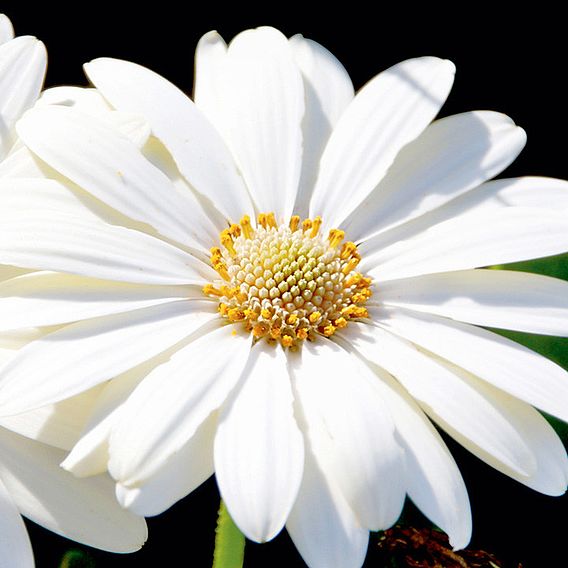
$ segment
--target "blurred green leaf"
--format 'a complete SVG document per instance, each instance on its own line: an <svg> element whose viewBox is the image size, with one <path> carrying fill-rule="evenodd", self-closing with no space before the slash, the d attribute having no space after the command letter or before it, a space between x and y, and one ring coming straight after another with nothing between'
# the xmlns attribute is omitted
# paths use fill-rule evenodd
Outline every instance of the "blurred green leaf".
<svg viewBox="0 0 568 568"><path fill-rule="evenodd" d="M59 568L95 568L95 562L92 558L87 552L77 549L71 549L65 553L61 561Z"/></svg>

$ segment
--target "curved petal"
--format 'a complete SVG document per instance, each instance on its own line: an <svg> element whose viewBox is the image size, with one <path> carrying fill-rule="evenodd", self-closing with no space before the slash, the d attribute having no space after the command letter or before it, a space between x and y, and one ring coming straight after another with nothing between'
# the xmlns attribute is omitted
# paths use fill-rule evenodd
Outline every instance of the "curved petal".
<svg viewBox="0 0 568 568"><path fill-rule="evenodd" d="M287 38L273 28L263 27L257 29L244 31L233 39L227 50L225 82L222 89L225 130L231 148L259 212L274 212L279 222L289 218L292 213L300 176L302 153L302 138L301 123L304 112L304 95L301 74L295 62Z"/></svg>
<svg viewBox="0 0 568 568"><path fill-rule="evenodd" d="M15 141L14 125L26 109L30 108L37 99L43 82L47 60L46 50L43 43L30 36L21 36L0 45L0 160L4 158Z"/></svg>
<svg viewBox="0 0 568 568"><path fill-rule="evenodd" d="M140 115L115 111L96 89L90 88L67 86L58 86L43 91L35 106L40 107L56 105L73 108L90 115L114 129L119 131L133 142L138 148L142 148L147 141L151 133L150 124Z"/></svg>
<svg viewBox="0 0 568 568"><path fill-rule="evenodd" d="M448 534L451 545L458 549L465 548L470 541L472 528L472 521L468 494L459 469L441 437L430 421L413 399L396 380L376 365L373 369L379 379L375 383L392 414L400 441L404 449L406 490L409 496L419 509L435 524Z"/></svg>
<svg viewBox="0 0 568 568"><path fill-rule="evenodd" d="M155 306L131 312L82 321L65 327L34 341L19 351L17 356L0 370L1 414L8 415L23 412L73 396L140 364L177 343L192 333L205 323L218 318L214 304L190 300Z"/></svg>
<svg viewBox="0 0 568 568"><path fill-rule="evenodd" d="M206 264L190 254L165 242L139 231L107 224L77 216L52 212L38 213L34 211L3 220L0 226L0 262L24 268L58 271L95 278L145 284L195 284L202 286L205 282L217 279L217 274Z"/></svg>
<svg viewBox="0 0 568 568"><path fill-rule="evenodd" d="M332 53L318 43L298 34L289 39L294 58L302 73L305 101L305 112L302 124L303 146L302 170L293 213L305 218L308 214L309 200L318 175L319 163L324 148L335 124L354 96L354 89L349 76L343 66Z"/></svg>
<svg viewBox="0 0 568 568"><path fill-rule="evenodd" d="M485 452L482 448L472 447L469 441L456 438L467 449L496 469L533 489L549 495L562 495L566 490L568 482L568 458L562 442L547 421L530 405L498 389L454 365L438 360L450 369L465 382L484 396L495 402L502 408L506 408L508 416L513 427L517 430L532 453L535 464L534 470L527 476L513 470L494 460L493 456Z"/></svg>
<svg viewBox="0 0 568 568"><path fill-rule="evenodd" d="M540 177L522 177L488 181L443 205L409 221L386 230L366 240L360 245L361 249L372 250L379 250L400 241L408 240L446 221L460 217L467 219L467 215L480 215L513 207L532 208L537 216L540 209L556 211L568 209L568 181L559 179Z"/></svg>
<svg viewBox="0 0 568 568"><path fill-rule="evenodd" d="M19 276L0 283L0 331L28 327L54 325L125 312L147 307L190 298L195 299L204 298L201 290L194 286L149 286L95 279L67 274L44 272L35 272Z"/></svg>
<svg viewBox="0 0 568 568"><path fill-rule="evenodd" d="M362 526L372 530L384 529L392 525L398 518L402 510L405 495L404 480L400 473L402 466L402 452L395 439L394 425L388 409L372 385L376 379L373 373L358 360L329 340L316 343L304 343L299 357L292 359L291 369L294 379L294 385L307 427L307 435L314 454L338 485Z"/></svg>
<svg viewBox="0 0 568 568"><path fill-rule="evenodd" d="M224 121L222 100L223 92L223 85L226 61L227 45L221 36L215 31L210 31L202 36L197 45L195 53L194 98L195 103L217 129L220 133L224 132Z"/></svg>
<svg viewBox="0 0 568 568"><path fill-rule="evenodd" d="M474 268L559 254L568 250L568 218L564 212L516 207L457 217L439 224L419 235L393 244L385 248L377 248L372 239L361 244L360 249L363 256L362 269L380 281L389 280L434 273Z"/></svg>
<svg viewBox="0 0 568 568"><path fill-rule="evenodd" d="M522 400L546 412L568 422L568 373L557 364L519 344L484 329L432 315L409 311L402 308L392 308L369 306L369 313L373 321L394 334L400 336L466 370L478 377Z"/></svg>
<svg viewBox="0 0 568 568"><path fill-rule="evenodd" d="M67 214L92 220L103 221L112 224L119 224L124 217L80 189L59 181L42 177L52 172L30 171L27 166L35 167L34 158L26 147L19 150L2 162L1 167L12 161L17 168L24 167L27 171L14 171L0 170L0 195L2 207L0 211L0 218L10 219L23 213L28 214L32 211L39 213L53 212L55 214ZM23 176L24 179L17 179Z"/></svg>
<svg viewBox="0 0 568 568"><path fill-rule="evenodd" d="M35 564L30 540L23 520L8 491L0 478L0 555L3 565L7 568L33 568ZM3 15L0 15L0 23L1 25Z"/></svg>
<svg viewBox="0 0 568 568"><path fill-rule="evenodd" d="M139 515L152 516L162 513L178 501L193 491L214 473L213 446L217 422L217 418L214 412L197 429L193 436L156 471L149 479L134 487L127 486L117 483L117 497L122 506Z"/></svg>
<svg viewBox="0 0 568 568"><path fill-rule="evenodd" d="M231 325L219 327L220 322L214 322L215 328L202 331L201 335L186 346L182 348L167 361L150 372L127 400L111 435L109 471L113 477L128 486L136 486L153 475L177 452L183 447L209 415L221 406L239 379L250 353L250 333L234 334L235 327Z"/></svg>
<svg viewBox="0 0 568 568"><path fill-rule="evenodd" d="M94 406L88 416L87 422L80 438L60 466L72 473L77 477L87 477L107 472L109 457L109 440L112 429L119 418L125 402L141 381L158 365L168 360L171 355L176 352L179 346L176 345L149 360L115 377L101 386L101 391Z"/></svg>
<svg viewBox="0 0 568 568"><path fill-rule="evenodd" d="M466 322L485 326L523 331L531 333L568 337L568 282L562 280L535 274L501 270L469 270L447 273L429 274L406 279L386 281L380 285L381 303L439 315Z"/></svg>
<svg viewBox="0 0 568 568"><path fill-rule="evenodd" d="M296 501L289 515L286 527L294 543L309 568L360 568L363 564L368 547L369 531L360 526L340 490L325 475L325 469L319 465L307 446L302 482Z"/></svg>
<svg viewBox="0 0 568 568"><path fill-rule="evenodd" d="M526 134L506 116L495 112L482 111L455 115L436 121L429 125L419 137L402 150L385 176L379 184L341 226L353 241L363 240L385 229L408 221L442 205L503 171L519 154L526 142Z"/></svg>
<svg viewBox="0 0 568 568"><path fill-rule="evenodd" d="M18 133L26 145L45 162L72 181L105 203L131 218L150 225L164 236L200 251L207 251L209 247L200 240L200 235L193 235L191 219L200 213L192 207L194 203L175 190L167 176L148 162L133 143L124 136L95 118L66 107L56 106L48 106L30 110L18 124Z"/></svg>
<svg viewBox="0 0 568 568"><path fill-rule="evenodd" d="M318 180L310 204L310 216L321 215L328 226L336 226L354 210L381 180L401 149L418 136L433 119L444 102L452 86L455 68L451 62L432 57L423 57L402 62L381 73L361 89L347 108L336 125L322 155Z"/></svg>
<svg viewBox="0 0 568 568"><path fill-rule="evenodd" d="M493 390L475 382L457 368L450 367L443 362L419 351L411 344L390 334L380 327L358 324L345 331L350 341L358 351L393 375L420 404L429 416L463 445L475 454L477 448L497 462L525 477L534 474L537 466L535 456L524 440L519 428L519 415L514 406L503 404L502 399Z"/></svg>
<svg viewBox="0 0 568 568"><path fill-rule="evenodd" d="M293 401L287 367L287 357L280 345L274 348L259 340L252 349L248 364L243 373L241 383L221 409L214 447L214 457L217 480L221 494L235 523L248 538L257 542L269 541L282 529L296 498L302 477L304 454L303 438L294 418Z"/></svg>
<svg viewBox="0 0 568 568"><path fill-rule="evenodd" d="M49 445L66 450L70 450L79 438L87 420L101 392L102 387L99 385L78 395L54 404L42 407L32 411L7 417L0 418L0 425L16 433Z"/></svg>
<svg viewBox="0 0 568 568"><path fill-rule="evenodd" d="M139 549L147 538L147 529L143 518L135 516L121 508L114 498L114 485L108 476L100 476L86 480L78 480L58 466L64 456L64 452L16 435L0 428L0 450L2 457L0 464L0 476L21 513L35 522L56 533L90 546L113 552L132 552Z"/></svg>
<svg viewBox="0 0 568 568"><path fill-rule="evenodd" d="M14 30L11 22L9 18L4 14L0 14L0 45L5 43L13 39L14 39Z"/></svg>
<svg viewBox="0 0 568 568"><path fill-rule="evenodd" d="M243 214L254 215L250 198L229 151L220 135L206 117L185 94L168 81L152 71L134 63L102 57L85 65L85 71L89 78L116 109L142 114L151 125L154 135L161 140L171 153L181 173L198 192L210 199L213 203L229 220L238 221Z"/></svg>

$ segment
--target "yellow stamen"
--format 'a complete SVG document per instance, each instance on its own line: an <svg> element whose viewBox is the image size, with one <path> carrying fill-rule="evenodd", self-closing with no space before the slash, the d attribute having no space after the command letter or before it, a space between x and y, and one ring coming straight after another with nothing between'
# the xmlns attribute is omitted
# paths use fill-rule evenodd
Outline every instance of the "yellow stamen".
<svg viewBox="0 0 568 568"><path fill-rule="evenodd" d="M229 229L224 229L220 234L220 239L221 243L229 252L232 256L236 256L236 250L234 249L232 236L230 233Z"/></svg>
<svg viewBox="0 0 568 568"><path fill-rule="evenodd" d="M330 247L335 248L336 248L343 239L345 235L344 231L336 229L331 229L329 233L328 239L330 244Z"/></svg>
<svg viewBox="0 0 568 568"><path fill-rule="evenodd" d="M298 317L297 314L291 314L288 316L287 323L290 325L294 325L298 321Z"/></svg>
<svg viewBox="0 0 568 568"><path fill-rule="evenodd" d="M304 328L297 330L296 334L297 338L301 340L305 340L308 336L308 333L306 329Z"/></svg>
<svg viewBox="0 0 568 568"><path fill-rule="evenodd" d="M356 245L352 242L346 242L343 246L341 252L340 257L342 260L346 260L351 257L355 252L356 254L357 249Z"/></svg>
<svg viewBox="0 0 568 568"><path fill-rule="evenodd" d="M256 325L253 328L252 332L253 336L258 338L264 336L268 331L268 327L266 323L260 323Z"/></svg>
<svg viewBox="0 0 568 568"><path fill-rule="evenodd" d="M348 274L359 264L360 260L357 258L351 258L353 259L349 260L342 270L343 274L347 275Z"/></svg>
<svg viewBox="0 0 568 568"><path fill-rule="evenodd" d="M347 320L343 317L339 317L341 318L337 318L334 322L335 327L341 329L347 326Z"/></svg>
<svg viewBox="0 0 568 568"><path fill-rule="evenodd" d="M216 296L221 297L225 295L222 291L210 284L206 284L202 289L203 293L208 296Z"/></svg>
<svg viewBox="0 0 568 568"><path fill-rule="evenodd" d="M277 339L281 334L281 330L279 327L275 327L270 330L270 337L273 339Z"/></svg>
<svg viewBox="0 0 568 568"><path fill-rule="evenodd" d="M266 214L266 221L268 226L273 228L277 228L277 224L276 222L275 215L273 212L269 212L271 213Z"/></svg>
<svg viewBox="0 0 568 568"><path fill-rule="evenodd" d="M292 232L295 232L299 226L300 218L298 215L294 215L290 218L289 227Z"/></svg>
<svg viewBox="0 0 568 568"><path fill-rule="evenodd" d="M242 228L243 233L246 239L250 239L254 236L254 232L251 225L250 218L248 215L244 215L240 220L240 224Z"/></svg>
<svg viewBox="0 0 568 568"><path fill-rule="evenodd" d="M272 315L270 310L265 308L264 307L261 311L261 316L265 319L270 319Z"/></svg>
<svg viewBox="0 0 568 568"><path fill-rule="evenodd" d="M226 266L224 262L220 261L214 264L213 263L213 268L217 271L222 278L227 281L230 281L230 277Z"/></svg>
<svg viewBox="0 0 568 568"><path fill-rule="evenodd" d="M259 317L257 313L253 310L247 308L247 309L244 310L245 317L249 320L256 321L258 318Z"/></svg>
<svg viewBox="0 0 568 568"><path fill-rule="evenodd" d="M235 238L239 237L241 234L241 227L237 224L231 224L231 225L228 230L232 237L233 236Z"/></svg>
<svg viewBox="0 0 568 568"><path fill-rule="evenodd" d="M332 324L328 324L330 325L325 326L323 330L323 334L327 337L329 337L334 334L334 333L336 329Z"/></svg>
<svg viewBox="0 0 568 568"><path fill-rule="evenodd" d="M225 303L220 303L218 309L219 313L224 316L227 315L229 306Z"/></svg>
<svg viewBox="0 0 568 568"><path fill-rule="evenodd" d="M312 226L312 220L308 218L302 222L302 228L304 232L305 232L311 228Z"/></svg>
<svg viewBox="0 0 568 568"><path fill-rule="evenodd" d="M267 227L267 217L265 213L259 213L257 219L257 221L258 225L259 225L266 229Z"/></svg>
<svg viewBox="0 0 568 568"><path fill-rule="evenodd" d="M310 323L315 324L321 317L321 313L317 311L316 311L312 313L311 313L308 319L309 319Z"/></svg>
<svg viewBox="0 0 568 568"><path fill-rule="evenodd" d="M312 229L310 234L310 238L314 238L316 237L318 233L322 223L322 219L320 216L316 216L312 224Z"/></svg>
<svg viewBox="0 0 568 568"><path fill-rule="evenodd" d="M227 314L230 321L233 322L243 321L245 318L246 320L245 315L243 311L241 309L237 308L233 308L229 309Z"/></svg>
<svg viewBox="0 0 568 568"><path fill-rule="evenodd" d="M284 347L290 347L293 345L294 341L292 337L288 335L284 335L281 339L281 342Z"/></svg>

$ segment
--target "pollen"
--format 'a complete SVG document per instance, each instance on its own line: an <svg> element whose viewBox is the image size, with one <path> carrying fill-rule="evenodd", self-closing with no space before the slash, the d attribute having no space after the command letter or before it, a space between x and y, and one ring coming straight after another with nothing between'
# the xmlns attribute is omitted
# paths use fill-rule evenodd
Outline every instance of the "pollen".
<svg viewBox="0 0 568 568"><path fill-rule="evenodd" d="M355 270L361 259L355 244L349 241L343 242L346 233L339 229L331 229L325 237L322 231L323 221L321 217L302 219L295 214L285 223L279 224L274 213L260 213L253 222L248 215L242 217L239 224L232 224L219 235L220 246L211 247L210 263L219 275L219 279L203 287L204 295L217 299L219 314L230 323L251 333L255 341L261 340L293 350L300 348L303 341L313 341L320 337L330 337L339 329L346 327L350 321L368 317L365 304L372 294L372 280Z"/></svg>

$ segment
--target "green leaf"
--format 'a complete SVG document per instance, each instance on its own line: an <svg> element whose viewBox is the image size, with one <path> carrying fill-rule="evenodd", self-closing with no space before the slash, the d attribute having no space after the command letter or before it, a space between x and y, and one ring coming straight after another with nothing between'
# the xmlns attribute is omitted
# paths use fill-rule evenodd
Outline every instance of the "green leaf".
<svg viewBox="0 0 568 568"><path fill-rule="evenodd" d="M91 556L87 553L79 549L71 549L65 553L62 559L60 564L60 568L95 568L95 563Z"/></svg>

